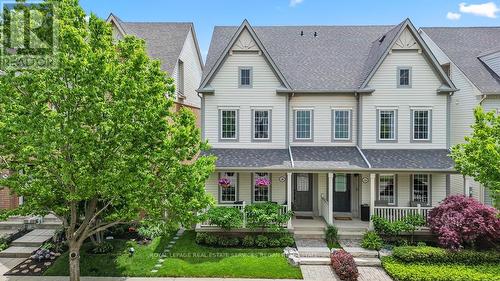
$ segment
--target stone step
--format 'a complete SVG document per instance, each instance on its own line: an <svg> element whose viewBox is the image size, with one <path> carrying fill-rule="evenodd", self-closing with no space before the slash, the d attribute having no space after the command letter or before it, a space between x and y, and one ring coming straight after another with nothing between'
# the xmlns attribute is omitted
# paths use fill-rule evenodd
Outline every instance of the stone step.
<svg viewBox="0 0 500 281"><path fill-rule="evenodd" d="M359 232L343 231L339 231L338 234L339 239L344 239L357 240L361 240L363 236L364 232Z"/></svg>
<svg viewBox="0 0 500 281"><path fill-rule="evenodd" d="M325 234L323 231L313 230L301 230L299 231L294 231L294 237L297 239L323 239L325 238Z"/></svg>
<svg viewBox="0 0 500 281"><path fill-rule="evenodd" d="M305 258L300 258L300 264L303 265L329 265L331 264L331 260L330 258L322 257L307 257Z"/></svg>
<svg viewBox="0 0 500 281"><path fill-rule="evenodd" d="M43 223L33 225L34 228L37 229L56 229L62 226L62 224L58 222L41 222Z"/></svg>
<svg viewBox="0 0 500 281"><path fill-rule="evenodd" d="M323 226L293 226L293 229L296 231L320 231L324 232L325 231L325 227Z"/></svg>
<svg viewBox="0 0 500 281"><path fill-rule="evenodd" d="M366 227L348 226L342 226L337 228L339 232L359 232L364 233L368 231L368 228Z"/></svg>
<svg viewBox="0 0 500 281"><path fill-rule="evenodd" d="M354 260L357 266L377 267L381 267L381 263L380 259L376 258L367 258L355 257Z"/></svg>
<svg viewBox="0 0 500 281"><path fill-rule="evenodd" d="M24 227L24 223L21 219L21 221L4 221L0 222L0 229L6 230L7 229L19 229Z"/></svg>
<svg viewBox="0 0 500 281"><path fill-rule="evenodd" d="M326 247L298 247L298 251L301 258L310 257L330 257L330 249L329 249Z"/></svg>
<svg viewBox="0 0 500 281"><path fill-rule="evenodd" d="M33 252L39 249L39 247L25 247L11 246L0 253L0 257L5 258L26 258L30 257Z"/></svg>
<svg viewBox="0 0 500 281"><path fill-rule="evenodd" d="M343 249L347 252L350 253L353 257L366 258L378 258L378 252L373 250L369 250L359 247L345 247L344 245Z"/></svg>

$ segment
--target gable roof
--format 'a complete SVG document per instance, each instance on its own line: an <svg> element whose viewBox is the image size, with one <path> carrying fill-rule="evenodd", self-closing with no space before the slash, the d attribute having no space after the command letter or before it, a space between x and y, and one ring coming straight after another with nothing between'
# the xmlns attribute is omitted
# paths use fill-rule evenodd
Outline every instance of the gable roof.
<svg viewBox="0 0 500 281"><path fill-rule="evenodd" d="M485 94L492 93L500 94L500 77L485 65L479 58L491 52L500 49L500 27L431 27L421 28L437 45L448 57L481 92Z"/></svg>
<svg viewBox="0 0 500 281"><path fill-rule="evenodd" d="M218 68L245 25L254 33L256 38L262 45L262 49L270 56L269 60L275 64L276 72L281 73L288 84L290 90L308 92L319 91L344 92L364 91L371 74L378 64L383 60L400 33L408 26L413 27L420 44L425 44L420 38L410 21L406 20L395 26L384 25L378 26L261 26L251 27L246 20L240 27L230 26L215 26L202 79L201 88L205 87ZM443 80L453 89L454 87L430 53L429 57ZM379 44L378 40L385 35L384 40Z"/></svg>
<svg viewBox="0 0 500 281"><path fill-rule="evenodd" d="M116 24L122 35L133 35L144 40L146 44L146 50L149 56L160 61L163 70L171 74L174 70L185 42L190 31L191 31L197 49L199 62L203 67L203 62L194 30L194 25L190 22L125 22L120 19L114 14L110 14L107 21L112 21Z"/></svg>

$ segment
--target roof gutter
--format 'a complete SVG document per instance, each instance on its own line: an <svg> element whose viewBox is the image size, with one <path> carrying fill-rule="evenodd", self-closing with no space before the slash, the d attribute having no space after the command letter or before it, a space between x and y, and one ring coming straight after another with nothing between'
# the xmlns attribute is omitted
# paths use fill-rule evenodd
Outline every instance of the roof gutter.
<svg viewBox="0 0 500 281"><path fill-rule="evenodd" d="M328 172L333 170L337 171L348 172L360 172L375 173L379 172L406 173L424 172L435 173L456 174L460 173L453 169L425 169L403 168L347 168L327 167L321 168L309 167L311 168L303 167L239 167L216 167L216 171L257 171L299 171L303 172L306 171L314 173L315 172Z"/></svg>

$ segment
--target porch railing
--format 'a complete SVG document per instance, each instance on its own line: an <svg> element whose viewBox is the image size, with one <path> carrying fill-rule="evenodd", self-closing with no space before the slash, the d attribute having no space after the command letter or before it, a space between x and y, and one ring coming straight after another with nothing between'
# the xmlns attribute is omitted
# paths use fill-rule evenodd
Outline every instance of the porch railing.
<svg viewBox="0 0 500 281"><path fill-rule="evenodd" d="M428 213L433 207L423 207L419 206L415 207L402 207L380 206L375 206L374 211L375 215L386 219L392 222L399 220L409 215L419 215L423 216L425 220L427 226L427 221Z"/></svg>
<svg viewBox="0 0 500 281"><path fill-rule="evenodd" d="M246 228L247 224L247 213L245 210L245 206L248 205L244 200L242 204L217 204L216 207L235 208L239 210L242 216L243 221L242 228ZM216 227L216 225L211 224L210 221L206 220L208 221L204 221L199 224L202 227ZM279 208L280 215L284 214L289 211L288 210L288 206L286 205L280 205L280 210ZM286 227L286 224L283 226Z"/></svg>

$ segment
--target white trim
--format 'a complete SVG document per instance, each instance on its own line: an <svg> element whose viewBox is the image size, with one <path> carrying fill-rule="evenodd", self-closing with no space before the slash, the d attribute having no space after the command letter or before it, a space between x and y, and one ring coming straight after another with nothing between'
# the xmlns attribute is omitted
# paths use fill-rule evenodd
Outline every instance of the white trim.
<svg viewBox="0 0 500 281"><path fill-rule="evenodd" d="M239 199L238 197L238 193L239 185L238 187L239 179L239 173L235 172L227 171L225 172L221 172L220 171L218 180L222 177L230 177L226 174L228 173L232 173L235 175L233 176L236 180L235 184L234 182L235 196L235 200L230 200L228 201L222 200L222 187L218 185L218 187L220 194L218 200L219 198L219 203L233 203Z"/></svg>
<svg viewBox="0 0 500 281"><path fill-rule="evenodd" d="M313 123L313 113L314 109L312 109L294 108L294 139L297 140L312 140L312 136L313 128L312 129ZM298 134L297 126L298 122L297 113L300 111L307 111L310 113L309 120L309 129L310 129L308 138L300 138L297 136Z"/></svg>
<svg viewBox="0 0 500 281"><path fill-rule="evenodd" d="M219 131L220 129L220 136L219 136L221 140L237 140L238 138L238 121L239 123L238 116L238 109L228 108L224 108L219 110L220 126ZM233 138L227 138L223 137L223 116L222 116L224 111L234 111L235 113L235 137Z"/></svg>
<svg viewBox="0 0 500 281"><path fill-rule="evenodd" d="M385 109L379 108L377 111L378 116L377 121L377 129L378 127L377 134L378 134L377 139L381 141L393 141L397 140L396 133L397 132L396 128L397 124L396 117L397 119L397 109ZM382 111L391 111L393 112L392 125L392 133L393 137L391 138L381 138L381 115Z"/></svg>
<svg viewBox="0 0 500 281"><path fill-rule="evenodd" d="M412 120L411 125L411 139L414 141L430 141L431 139L431 131L432 121L431 123L432 110L430 109L426 109L412 108L411 111L411 115ZM420 138L416 139L415 136L415 113L419 111L425 112L427 112L427 138Z"/></svg>
<svg viewBox="0 0 500 281"><path fill-rule="evenodd" d="M411 179L412 179L411 186L411 195L412 201L415 201L414 186L415 188L415 175L426 175L427 177L427 202L419 202L429 206L431 203L431 174L427 173L413 173Z"/></svg>

